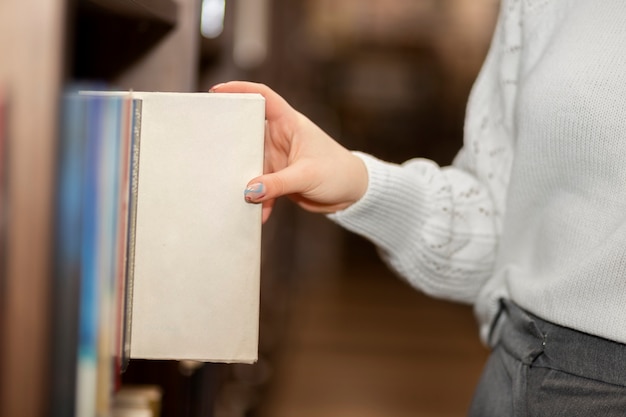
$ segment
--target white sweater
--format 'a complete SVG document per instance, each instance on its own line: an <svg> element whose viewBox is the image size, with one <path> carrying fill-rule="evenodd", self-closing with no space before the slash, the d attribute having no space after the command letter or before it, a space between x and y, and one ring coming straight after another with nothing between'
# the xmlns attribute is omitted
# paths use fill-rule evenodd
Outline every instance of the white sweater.
<svg viewBox="0 0 626 417"><path fill-rule="evenodd" d="M414 159L402 165L390 164L360 153L369 171L369 187L364 197L346 210L329 216L341 225L372 240L390 266L417 288L434 296L474 304L483 341L488 342L489 328L503 296L547 320L626 344L626 0L503 0L491 48L470 96L466 118L464 145L451 167L440 167L428 160Z"/></svg>

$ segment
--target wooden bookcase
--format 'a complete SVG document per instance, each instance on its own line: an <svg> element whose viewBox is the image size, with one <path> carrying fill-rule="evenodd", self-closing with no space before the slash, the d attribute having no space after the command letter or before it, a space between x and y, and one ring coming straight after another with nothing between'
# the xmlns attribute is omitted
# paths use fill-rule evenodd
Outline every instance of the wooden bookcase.
<svg viewBox="0 0 626 417"><path fill-rule="evenodd" d="M63 49L66 6L62 0L7 0L0 3L0 49L4 52L0 63L0 82L6 92L9 109L7 121L8 153L4 162L7 166L7 201L3 202L8 211L6 235L6 261L1 276L0 302L2 326L0 365L0 416L40 416L44 414L47 388L47 363L49 290L52 184L53 179L57 114L56 102L63 78Z"/></svg>
<svg viewBox="0 0 626 417"><path fill-rule="evenodd" d="M7 173L6 200L0 202L6 208L8 220L4 233L6 251L0 275L0 416L38 417L48 415L50 385L54 383L48 350L52 336L50 332L53 193L59 108L57 104L61 91L68 82L79 79L101 80L119 89L171 91L195 91L197 82L200 1L193 0L5 0L0 3L0 50L4 51L0 64L0 88L8 103L6 126L7 138L7 154L3 162Z"/></svg>

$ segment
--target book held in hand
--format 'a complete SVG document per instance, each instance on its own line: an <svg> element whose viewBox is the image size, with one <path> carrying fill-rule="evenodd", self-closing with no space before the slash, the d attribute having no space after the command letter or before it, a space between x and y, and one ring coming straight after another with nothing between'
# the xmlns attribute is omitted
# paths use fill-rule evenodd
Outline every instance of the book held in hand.
<svg viewBox="0 0 626 417"><path fill-rule="evenodd" d="M244 203L243 192L248 181L263 172L264 101L261 95L197 93L133 93L133 97L142 101L134 241L134 265L132 291L131 357L154 359L185 359L226 362L253 362L257 359L261 220L260 206Z"/></svg>

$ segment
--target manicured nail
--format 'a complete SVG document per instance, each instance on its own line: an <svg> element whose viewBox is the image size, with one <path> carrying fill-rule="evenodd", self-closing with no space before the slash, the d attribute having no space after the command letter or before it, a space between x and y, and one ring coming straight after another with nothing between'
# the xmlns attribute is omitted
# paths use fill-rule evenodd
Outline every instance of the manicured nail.
<svg viewBox="0 0 626 417"><path fill-rule="evenodd" d="M226 83L220 83L215 85L209 89L209 92L215 92Z"/></svg>
<svg viewBox="0 0 626 417"><path fill-rule="evenodd" d="M265 195L264 185L261 183L253 183L248 186L244 191L244 197L247 202L256 202Z"/></svg>

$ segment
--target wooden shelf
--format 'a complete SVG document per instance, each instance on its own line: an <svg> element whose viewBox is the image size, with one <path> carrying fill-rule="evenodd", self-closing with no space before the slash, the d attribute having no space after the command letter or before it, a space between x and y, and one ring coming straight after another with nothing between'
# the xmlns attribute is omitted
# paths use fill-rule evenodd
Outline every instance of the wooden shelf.
<svg viewBox="0 0 626 417"><path fill-rule="evenodd" d="M82 0L82 4L92 7L96 7L110 12L116 14L123 15L128 17L143 18L158 21L168 25L173 26L177 23L178 13L178 5L172 0Z"/></svg>
<svg viewBox="0 0 626 417"><path fill-rule="evenodd" d="M72 41L73 61L70 72L73 79L111 82L115 82L124 72L153 51L156 45L180 26L184 10L171 0L80 0L73 32L71 36Z"/></svg>
<svg viewBox="0 0 626 417"><path fill-rule="evenodd" d="M54 370L51 353L60 335L52 332L55 283L52 275L54 223L58 143L59 99L67 83L80 79L104 81L115 87L163 91L195 91L199 31L198 0L3 0L0 9L0 50L4 51L0 65L0 88L4 88L10 111L6 113L5 162L0 161L0 169L6 169L6 198L1 201L3 212L10 217L3 234L5 249L0 282L0 416L39 417L50 415L49 410L62 413L53 403L73 404L73 399L56 395L53 386L63 380ZM181 385L181 398L190 387Z"/></svg>

